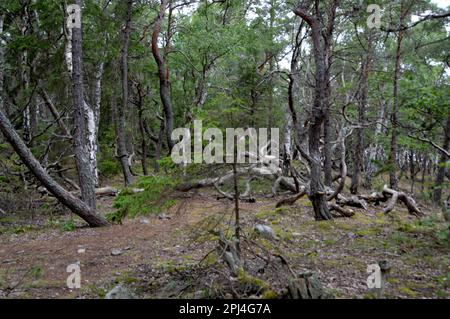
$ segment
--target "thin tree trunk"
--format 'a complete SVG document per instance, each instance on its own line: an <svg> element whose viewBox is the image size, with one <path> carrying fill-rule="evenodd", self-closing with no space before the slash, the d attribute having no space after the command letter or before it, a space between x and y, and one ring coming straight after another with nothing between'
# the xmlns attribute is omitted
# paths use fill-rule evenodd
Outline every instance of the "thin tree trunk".
<svg viewBox="0 0 450 319"><path fill-rule="evenodd" d="M42 97L50 112L57 122L63 132L67 137L71 137L71 133L70 131L62 119L60 114L55 106L52 101L47 92L43 89L41 89L40 93Z"/></svg>
<svg viewBox="0 0 450 319"><path fill-rule="evenodd" d="M398 83L400 78L401 66L401 50L402 42L404 35L404 31L405 30L401 29L398 34L397 38L396 61L394 76L393 87L393 101L391 119L391 145L389 159L389 164L390 188L397 190L398 188L397 166L398 138L398 111L399 107L398 90ZM403 22L406 15L406 11L404 9L404 4L401 0L400 26L403 26Z"/></svg>
<svg viewBox="0 0 450 319"><path fill-rule="evenodd" d="M147 159L147 146L144 121L143 114L144 109L143 108L143 98L139 86L138 89L138 113L139 129L141 137L141 163L144 176L148 176Z"/></svg>
<svg viewBox="0 0 450 319"><path fill-rule="evenodd" d="M160 84L160 96L164 111L165 117L166 138L170 150L174 144L171 137L172 133L174 124L173 111L170 93L169 77L168 71L166 65L165 57L161 55L161 53L158 47L158 40L161 30L161 25L164 19L165 14L169 1L167 0L161 0L160 11L157 19L155 23L153 32L152 37L152 53L157 64L158 68L158 72Z"/></svg>
<svg viewBox="0 0 450 319"><path fill-rule="evenodd" d="M446 164L449 159L447 155L442 152L439 163L439 166L435 184L433 195L433 201L437 204L441 204L442 196L442 187L445 177L446 168ZM443 139L443 149L447 151L449 150L450 138L450 113L446 121L444 136Z"/></svg>
<svg viewBox="0 0 450 319"><path fill-rule="evenodd" d="M82 63L82 28L72 28L72 61L73 71L72 75L73 89L73 95L75 112L74 113L75 126L74 142L75 150L74 150L79 180L79 184L81 188L81 195L83 200L93 212L96 208L95 185L95 179L93 175L93 171L90 164L85 134L86 130L85 115L83 78ZM82 8L82 0L76 0L76 4Z"/></svg>
<svg viewBox="0 0 450 319"><path fill-rule="evenodd" d="M361 124L365 123L366 119L365 113L366 111L368 92L368 80L372 58L372 33L370 33L369 38L367 42L367 47L366 58L362 66L361 75L361 83L359 96L358 111L358 122ZM350 190L352 194L357 194L360 183L360 174L362 170L364 162L363 160L364 156L364 135L365 131L362 127L357 130L355 150L354 149L353 168L352 181L351 185Z"/></svg>
<svg viewBox="0 0 450 319"><path fill-rule="evenodd" d="M126 111L128 108L128 55L129 41L131 29L132 6L133 2L132 0L127 0L127 4L126 23L123 32L123 44L121 52L121 61L122 83L122 106L118 108L117 117L118 123L117 127L118 151L118 155L123 171L125 187L133 183L133 177L129 163L129 156L126 145L126 138L125 123Z"/></svg>
<svg viewBox="0 0 450 319"><path fill-rule="evenodd" d="M3 43L4 42L0 41L0 111L3 111L4 105L3 93L4 75L4 48ZM3 35L3 31L4 15L3 13L0 13L0 35Z"/></svg>

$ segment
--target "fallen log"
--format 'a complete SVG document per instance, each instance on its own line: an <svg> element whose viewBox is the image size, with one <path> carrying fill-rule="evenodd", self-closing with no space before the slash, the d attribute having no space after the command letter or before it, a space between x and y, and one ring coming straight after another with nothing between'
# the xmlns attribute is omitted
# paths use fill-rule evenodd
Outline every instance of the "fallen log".
<svg viewBox="0 0 450 319"><path fill-rule="evenodd" d="M336 199L337 204L339 204L341 206L349 206L359 208L366 210L368 209L368 203L363 199L361 199L356 196L352 196L349 198L346 197L341 194L339 194Z"/></svg>
<svg viewBox="0 0 450 319"><path fill-rule="evenodd" d="M351 217L355 215L354 211L349 209L345 209L345 208L338 205L334 203L330 202L328 202L328 205L330 212L335 212L337 213L332 213L333 217Z"/></svg>
<svg viewBox="0 0 450 319"><path fill-rule="evenodd" d="M412 197L409 196L402 192L396 191L389 188L385 185L383 190L383 194L392 196L388 203L385 209L384 208L384 213L387 214L393 210L398 200L399 200L404 203L407 208L409 213L417 217L420 217L424 215Z"/></svg>
<svg viewBox="0 0 450 319"><path fill-rule="evenodd" d="M294 205L297 201L306 195L307 195L306 188L304 187L302 187L301 192L296 195L292 197L289 197L281 200L276 204L276 208L279 208L285 206L290 206Z"/></svg>
<svg viewBox="0 0 450 319"><path fill-rule="evenodd" d="M109 196L114 197L118 195L121 191L119 189L112 187L106 187L102 188L99 188L95 189L95 193L97 197L105 197ZM132 188L134 189L127 189L127 192L130 192L134 194L141 193L145 191L144 189ZM73 191L72 194L76 196L80 196L80 192L78 191Z"/></svg>

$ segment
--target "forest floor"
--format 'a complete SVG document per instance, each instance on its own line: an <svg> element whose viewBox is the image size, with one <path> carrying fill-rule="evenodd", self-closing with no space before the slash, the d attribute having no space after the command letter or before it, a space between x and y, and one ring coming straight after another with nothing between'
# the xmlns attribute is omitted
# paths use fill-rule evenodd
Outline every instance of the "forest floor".
<svg viewBox="0 0 450 319"><path fill-rule="evenodd" d="M233 214L233 202L225 200L217 200L213 191L203 190L182 195L177 204L162 215L142 216L124 220L123 224L97 229L76 226L74 230L61 227L73 218L68 215L56 216L34 216L33 224L17 224L17 216L0 220L0 298L103 298L108 291L119 283L127 287L139 298L185 298L236 297L237 291L226 288L230 283L226 275L220 278L216 275L224 271L216 267L218 261L211 257L218 240L212 229L230 225ZM310 270L316 272L323 285L338 298L373 298L377 296L367 288L367 266L386 259L393 267L383 296L390 298L449 298L450 252L448 242L438 236L446 227L438 213L428 211L427 217L419 220L411 216L400 205L388 216L381 213L382 208L373 207L366 211L357 210L354 217L318 223L313 219L311 203L305 197L290 208L274 209L276 199L257 198L257 203L241 203L242 233L267 251L282 253L295 272ZM66 287L67 266L79 262L81 269L81 289L72 290ZM263 224L271 227L276 235L273 239L262 238L254 233L255 224ZM99 198L99 209L103 214L111 210L112 198ZM260 276L270 284L272 279L268 274ZM261 296L256 291L240 297ZM274 288L275 293L262 295L274 297L278 291Z"/></svg>

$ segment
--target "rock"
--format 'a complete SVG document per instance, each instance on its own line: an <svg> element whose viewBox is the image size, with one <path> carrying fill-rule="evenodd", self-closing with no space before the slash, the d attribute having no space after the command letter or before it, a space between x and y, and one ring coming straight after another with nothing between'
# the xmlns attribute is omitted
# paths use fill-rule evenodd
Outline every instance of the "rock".
<svg viewBox="0 0 450 319"><path fill-rule="evenodd" d="M105 299L135 299L135 296L126 288L121 285L116 285L111 291L106 294Z"/></svg>
<svg viewBox="0 0 450 319"><path fill-rule="evenodd" d="M255 231L264 237L271 239L273 239L275 238L275 234L272 228L268 226L259 224L255 226Z"/></svg>
<svg viewBox="0 0 450 319"><path fill-rule="evenodd" d="M149 219L145 218L143 218L142 220L141 218L141 223L143 224L147 224L146 225L150 224L150 223Z"/></svg>
<svg viewBox="0 0 450 319"><path fill-rule="evenodd" d="M157 217L161 220L169 220L172 218L164 213L162 214L161 214Z"/></svg>
<svg viewBox="0 0 450 319"><path fill-rule="evenodd" d="M204 295L203 291L196 291L194 294L194 299L202 299Z"/></svg>
<svg viewBox="0 0 450 319"><path fill-rule="evenodd" d="M351 232L350 232L346 235L349 237L347 238L354 239L358 237L355 233Z"/></svg>
<svg viewBox="0 0 450 319"><path fill-rule="evenodd" d="M79 248L77 252L80 254L84 254L86 251L86 249L82 248L80 248L80 250Z"/></svg>
<svg viewBox="0 0 450 319"><path fill-rule="evenodd" d="M122 254L124 252L120 249L118 249L114 248L113 250L112 248L111 255L114 256L118 256Z"/></svg>

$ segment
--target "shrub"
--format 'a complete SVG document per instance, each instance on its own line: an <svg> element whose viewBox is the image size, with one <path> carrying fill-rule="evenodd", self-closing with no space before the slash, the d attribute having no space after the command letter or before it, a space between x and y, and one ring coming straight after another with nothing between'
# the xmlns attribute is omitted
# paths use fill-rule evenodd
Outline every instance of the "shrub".
<svg viewBox="0 0 450 319"><path fill-rule="evenodd" d="M111 221L120 223L126 215L127 217L133 218L139 215L155 214L159 214L162 210L167 209L175 205L176 201L170 198L169 198L171 191L177 183L177 180L170 176L164 176L158 175L154 176L140 177L133 187L143 189L145 191L138 193L134 193L129 189L125 189L121 191L114 201L113 206L117 211L107 214L107 218Z"/></svg>

